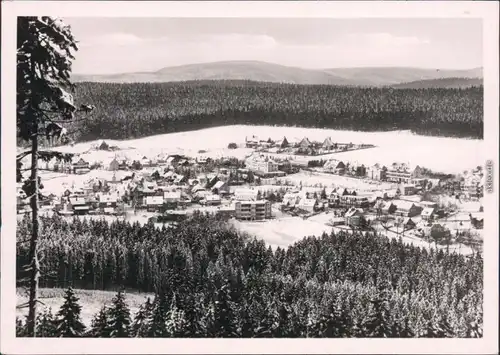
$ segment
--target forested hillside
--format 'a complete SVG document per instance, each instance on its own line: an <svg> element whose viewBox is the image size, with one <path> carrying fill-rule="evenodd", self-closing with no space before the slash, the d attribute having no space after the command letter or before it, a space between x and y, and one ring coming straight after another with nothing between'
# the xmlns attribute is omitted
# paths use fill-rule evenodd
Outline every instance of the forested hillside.
<svg viewBox="0 0 500 355"><path fill-rule="evenodd" d="M68 130L74 132L76 140L85 141L103 138L114 139L138 138L151 135L235 124L258 125L279 125L369 131L410 130L418 134L478 138L483 138L483 86L463 89L406 89L346 87L261 83L240 81L236 82L137 83L133 84L78 83L76 93L77 103L91 103L96 106L91 119L80 121Z"/></svg>
<svg viewBox="0 0 500 355"><path fill-rule="evenodd" d="M468 258L458 254L434 253L379 236L341 233L305 238L287 249L270 250L264 243L237 233L224 222L207 216L196 215L191 219L171 229L156 230L153 224L142 226L125 222L81 221L77 219L69 223L56 216L42 219L40 247L43 273L40 287L65 287L72 285L79 288L116 290L121 287L136 290L157 292L154 302L145 304L123 336L174 337L469 337L482 336L483 260L479 255ZM18 225L17 269L19 281L24 277L22 269L28 259L28 245L23 240L31 228L29 219L24 219ZM101 325L104 318L117 316L104 310L96 318L88 334L80 325L79 335L109 336L110 327ZM55 332L52 336L74 336ZM52 317L46 314L40 322ZM78 307L68 306L64 312Z"/></svg>

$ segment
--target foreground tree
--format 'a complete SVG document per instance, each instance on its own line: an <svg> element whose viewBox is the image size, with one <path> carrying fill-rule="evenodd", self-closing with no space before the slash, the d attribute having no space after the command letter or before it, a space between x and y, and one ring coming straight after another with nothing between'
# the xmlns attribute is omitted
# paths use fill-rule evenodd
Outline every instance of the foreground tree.
<svg viewBox="0 0 500 355"><path fill-rule="evenodd" d="M109 323L109 311L106 307L102 307L98 313L93 317L91 324L91 328L87 335L90 337L101 337L105 338L110 337L111 331Z"/></svg>
<svg viewBox="0 0 500 355"><path fill-rule="evenodd" d="M70 160L72 156L54 151L43 151L38 148L42 137L52 143L56 140L66 141L66 130L60 123L72 119L77 109L73 102L73 96L69 93L74 87L70 81L71 65L74 58L72 52L77 50L76 42L69 27L65 25L59 20L48 17L18 17L17 58L17 133L19 139L30 144L31 149L17 155L17 182L23 182L23 171L30 171L30 177L24 181L24 188L30 202L33 223L29 248L30 262L25 271L29 273L29 299L27 303L29 310L27 320L27 331L30 336L37 336L36 328L38 293L38 282L40 275L40 268L38 256L39 221L38 216L40 181L38 173L38 164L39 160L48 161L54 158L64 160ZM29 168L23 169L23 159L31 154L31 163Z"/></svg>
<svg viewBox="0 0 500 355"><path fill-rule="evenodd" d="M85 326L82 321L80 316L81 312L81 307L78 302L79 300L70 286L65 293L64 302L57 314L55 335L59 337L82 337L85 331Z"/></svg>
<svg viewBox="0 0 500 355"><path fill-rule="evenodd" d="M111 330L110 337L116 337L121 338L130 336L130 328L131 322L130 311L128 306L125 301L125 297L123 291L119 291L115 298L112 301L112 306L109 311L109 323Z"/></svg>

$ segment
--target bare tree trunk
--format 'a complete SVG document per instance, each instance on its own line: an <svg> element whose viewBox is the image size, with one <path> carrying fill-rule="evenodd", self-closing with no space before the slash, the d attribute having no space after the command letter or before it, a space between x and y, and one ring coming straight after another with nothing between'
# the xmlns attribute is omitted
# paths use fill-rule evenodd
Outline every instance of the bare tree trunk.
<svg viewBox="0 0 500 355"><path fill-rule="evenodd" d="M28 305L29 311L27 321L27 330L29 335L36 338L36 324L38 297L38 284L40 273L40 267L38 257L38 245L39 225L38 214L39 194L38 171L38 125L37 118L35 118L32 138L31 167L31 179L33 188L32 195L30 199L30 204L32 216L32 236L31 236L29 253L30 261L30 274L29 297Z"/></svg>

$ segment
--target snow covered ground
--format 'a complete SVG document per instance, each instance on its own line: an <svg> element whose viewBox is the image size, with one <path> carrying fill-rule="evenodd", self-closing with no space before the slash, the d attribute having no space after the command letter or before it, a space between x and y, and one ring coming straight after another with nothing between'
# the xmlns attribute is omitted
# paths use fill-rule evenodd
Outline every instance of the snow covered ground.
<svg viewBox="0 0 500 355"><path fill-rule="evenodd" d="M254 135L262 139L282 139L285 135L289 141L298 141L307 136L311 140L321 141L330 136L333 141L341 143L373 144L378 147L368 149L332 154L333 158L357 162L370 165L377 163L388 165L396 161L409 163L413 166L420 165L430 169L446 173L458 173L476 166L483 164L485 144L483 140L433 137L416 135L408 131L374 132L365 132L287 127L263 126L249 126L239 125L218 127L194 131L165 134L138 139L123 141L117 141L105 140L110 145L115 145L123 149L119 152L93 151L85 157L91 161L110 161L116 154L121 155L126 154L139 157L156 155L160 153L172 154L173 153L197 156L200 150L208 151L204 155L214 157L225 157L232 156L242 159L253 151L247 148L227 149L228 143L233 142L241 146L245 143L245 138ZM65 152L80 153L89 152L91 146L99 143L95 141L76 144L72 147L68 146L57 148ZM328 157L322 155L322 160Z"/></svg>

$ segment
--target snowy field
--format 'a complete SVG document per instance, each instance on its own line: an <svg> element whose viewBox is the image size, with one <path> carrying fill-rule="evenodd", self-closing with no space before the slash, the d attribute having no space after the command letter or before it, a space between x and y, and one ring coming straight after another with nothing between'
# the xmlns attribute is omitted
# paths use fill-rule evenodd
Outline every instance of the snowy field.
<svg viewBox="0 0 500 355"><path fill-rule="evenodd" d="M446 173L458 173L474 167L483 163L484 141L480 140L419 136L408 131L376 132L365 132L289 127L261 126L250 126L238 125L218 127L194 131L158 135L139 139L123 141L117 141L105 140L108 144L117 146L123 150L118 152L92 151L84 157L91 161L110 161L116 154L121 155L127 154L133 157L152 156L162 153L171 154L175 153L193 156L199 155L198 151L203 150L208 151L204 155L212 157L227 157L232 156L242 159L252 153L252 149L242 148L231 150L226 147L231 141L241 146L245 143L245 138L254 135L262 139L282 139L285 135L289 141L298 141L307 136L311 140L321 141L330 136L333 141L341 143L373 144L378 147L362 150L332 154L334 158L349 161L357 161L366 165L371 165L377 163L388 165L396 161L409 163L413 166L420 165L430 169ZM77 153L89 152L92 145L99 143L95 141L76 144L72 147L68 146L57 148L61 151ZM323 160L329 156L322 156Z"/></svg>
<svg viewBox="0 0 500 355"><path fill-rule="evenodd" d="M278 247L285 248L308 236L314 236L319 237L324 232L329 233L332 231L351 230L345 226L330 227L327 224L333 216L332 214L321 213L305 220L301 217L296 217L288 216L277 219L254 222L246 222L234 220L232 222L236 228L251 235L264 240L269 245L274 249ZM412 233L406 233L402 240L406 244L411 244L415 246L428 249L435 248L435 244L430 244L426 241L422 239L412 235ZM472 253L472 249L464 245L453 244L449 246L450 253L455 251L465 255ZM380 233L389 238L399 238L398 234L392 231L385 230ZM439 249L446 249L446 246L438 245Z"/></svg>
<svg viewBox="0 0 500 355"><path fill-rule="evenodd" d="M287 182L297 186L297 185L301 184L304 186L312 186L319 185L329 187L336 187L353 188L366 191L377 191L394 189L396 187L389 183L378 182L366 179L361 179L324 173L302 171L298 173L279 178L283 183Z"/></svg>

